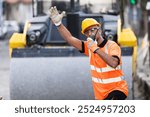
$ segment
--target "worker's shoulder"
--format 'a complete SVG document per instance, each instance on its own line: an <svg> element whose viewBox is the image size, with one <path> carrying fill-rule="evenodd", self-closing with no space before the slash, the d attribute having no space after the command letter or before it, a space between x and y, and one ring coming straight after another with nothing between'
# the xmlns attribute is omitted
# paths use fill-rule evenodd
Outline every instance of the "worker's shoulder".
<svg viewBox="0 0 150 117"><path fill-rule="evenodd" d="M113 40L108 40L109 45L110 44L114 44L115 43L116 45L116 42L112 41Z"/></svg>
<svg viewBox="0 0 150 117"><path fill-rule="evenodd" d="M108 39L108 44L111 45L115 45L119 46L115 41L109 40Z"/></svg>
<svg viewBox="0 0 150 117"><path fill-rule="evenodd" d="M108 41L108 46L110 47L112 46L115 47L113 46L120 47L115 41L109 40Z"/></svg>

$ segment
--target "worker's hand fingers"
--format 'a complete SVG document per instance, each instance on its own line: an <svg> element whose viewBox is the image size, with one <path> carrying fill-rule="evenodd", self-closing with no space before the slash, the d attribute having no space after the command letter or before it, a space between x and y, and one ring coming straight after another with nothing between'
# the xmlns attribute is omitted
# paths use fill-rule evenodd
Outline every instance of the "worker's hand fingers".
<svg viewBox="0 0 150 117"><path fill-rule="evenodd" d="M89 50L90 48L94 43L94 41L90 41L89 40L88 45Z"/></svg>
<svg viewBox="0 0 150 117"><path fill-rule="evenodd" d="M92 41L93 39L89 37L88 36L87 41Z"/></svg>
<svg viewBox="0 0 150 117"><path fill-rule="evenodd" d="M87 38L88 46L89 49L93 44L96 44L96 40L95 42L92 38L88 37L90 38Z"/></svg>
<svg viewBox="0 0 150 117"><path fill-rule="evenodd" d="M64 11L63 10L62 15L65 16L66 12Z"/></svg>
<svg viewBox="0 0 150 117"><path fill-rule="evenodd" d="M50 8L49 10L49 14L51 17L52 9L53 8Z"/></svg>
<svg viewBox="0 0 150 117"><path fill-rule="evenodd" d="M57 9L55 5L54 7L54 12L57 16L59 14Z"/></svg>
<svg viewBox="0 0 150 117"><path fill-rule="evenodd" d="M50 13L50 17L53 22L56 26L59 26L61 24L63 16L65 15L65 12L62 12L60 15L59 13L56 7L56 6L52 7L51 7L49 11Z"/></svg>
<svg viewBox="0 0 150 117"><path fill-rule="evenodd" d="M59 14L57 10L56 6L52 7L49 9L49 14L51 18L54 17Z"/></svg>
<svg viewBox="0 0 150 117"><path fill-rule="evenodd" d="M57 14L55 12L54 6L52 10L53 15Z"/></svg>
<svg viewBox="0 0 150 117"><path fill-rule="evenodd" d="M66 14L64 10L61 14L61 18L63 18L65 15Z"/></svg>
<svg viewBox="0 0 150 117"><path fill-rule="evenodd" d="M49 14L51 18L53 14L53 8L52 6L49 10Z"/></svg>
<svg viewBox="0 0 150 117"><path fill-rule="evenodd" d="M94 42L91 38L88 38L87 40L88 44L90 44Z"/></svg>
<svg viewBox="0 0 150 117"><path fill-rule="evenodd" d="M56 6L54 6L54 11L57 12L58 11Z"/></svg>
<svg viewBox="0 0 150 117"><path fill-rule="evenodd" d="M86 41L89 43L87 44L94 43L94 41L90 40Z"/></svg>

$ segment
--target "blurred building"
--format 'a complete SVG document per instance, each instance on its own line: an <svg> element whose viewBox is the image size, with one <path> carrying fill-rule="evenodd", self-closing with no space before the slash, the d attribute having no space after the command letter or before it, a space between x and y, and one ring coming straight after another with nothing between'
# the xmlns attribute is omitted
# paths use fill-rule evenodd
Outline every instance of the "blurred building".
<svg viewBox="0 0 150 117"><path fill-rule="evenodd" d="M5 0L5 6L4 8L5 12L4 16L6 20L14 20L18 22L19 23L25 22L25 20L32 17L32 0Z"/></svg>

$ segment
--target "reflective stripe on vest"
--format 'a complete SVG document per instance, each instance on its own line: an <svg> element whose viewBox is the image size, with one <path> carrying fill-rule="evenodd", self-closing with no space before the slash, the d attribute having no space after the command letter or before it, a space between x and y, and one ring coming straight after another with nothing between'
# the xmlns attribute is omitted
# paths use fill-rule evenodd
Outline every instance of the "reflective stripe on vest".
<svg viewBox="0 0 150 117"><path fill-rule="evenodd" d="M121 76L117 76L119 77L113 77L105 79L104 78L100 78L92 77L92 81L98 83L105 84L109 83L118 82L122 80L123 79L125 79ZM97 72L98 73L102 73L111 71L120 70L121 70L121 67L123 66L119 65L115 68L113 68L106 64L106 67L100 68L97 67L93 65L89 65L91 66L91 70L93 70ZM105 47L105 53L108 54L108 49L110 42L109 44L109 40L107 44Z"/></svg>
<svg viewBox="0 0 150 117"><path fill-rule="evenodd" d="M112 78L106 79L101 79L93 77L92 76L92 81L98 83L105 84L109 83L118 82L122 80L121 77Z"/></svg>
<svg viewBox="0 0 150 117"><path fill-rule="evenodd" d="M96 70L98 72L102 73L103 72L107 72L121 69L121 66L119 65L115 68L113 68L107 65L107 67L102 68L98 68L92 65L91 66L91 70Z"/></svg>

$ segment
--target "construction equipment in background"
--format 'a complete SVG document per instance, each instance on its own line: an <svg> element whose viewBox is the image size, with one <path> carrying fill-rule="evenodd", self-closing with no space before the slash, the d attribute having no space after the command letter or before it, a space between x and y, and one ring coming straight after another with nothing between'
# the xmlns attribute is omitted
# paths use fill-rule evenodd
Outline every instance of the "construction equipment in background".
<svg viewBox="0 0 150 117"><path fill-rule="evenodd" d="M57 6L57 10L58 9L62 11L71 12L76 12L80 11L80 0L70 0L66 1L62 0L60 1L56 0L52 0L51 3L52 6Z"/></svg>
<svg viewBox="0 0 150 117"><path fill-rule="evenodd" d="M89 59L81 54L74 48L68 45L62 38L56 28L51 22L49 16L39 16L27 21L24 29L24 33L14 33L9 42L11 60L10 67L10 99L18 99L23 100L30 99L28 100L37 99L43 99L41 100L50 99L65 99L69 100L74 99L74 100L81 99L87 100L94 99L91 77L90 79L90 73L86 72L90 70L88 63ZM67 14L63 19L63 24L68 28L72 35L80 39L85 40L87 39L81 34L81 21L87 17L96 19L99 22L103 24L104 36L110 36L113 41L118 41L121 46L122 52L123 70L125 74L125 77L129 85L129 95L128 99L133 99L132 86L132 76L133 72L132 67L133 62L132 59L133 51L133 47L136 42L136 38L131 29L121 29L121 23L117 16L104 14L86 14L78 12L72 12ZM116 24L118 20L118 25ZM117 36L119 38L116 40Z"/></svg>
<svg viewBox="0 0 150 117"><path fill-rule="evenodd" d="M130 73L129 72L130 76L127 80L129 89L129 94L132 94L128 96L131 96L131 99L134 99L134 80L136 76L136 72L137 60L137 50L138 46L137 43L137 39L132 29L127 27L127 28L123 25L125 24L124 19L124 10L125 6L124 2L126 1L120 1L118 0L118 1L120 8L120 18L118 20L118 28L117 33L118 37L117 41L123 49L124 48L128 48L128 50L127 52L131 51L130 52L130 53L127 57L123 57L126 59L124 62L130 61L130 68L131 72ZM124 65L127 66L129 65L129 64L128 62L127 64ZM129 69L129 67L126 68Z"/></svg>

